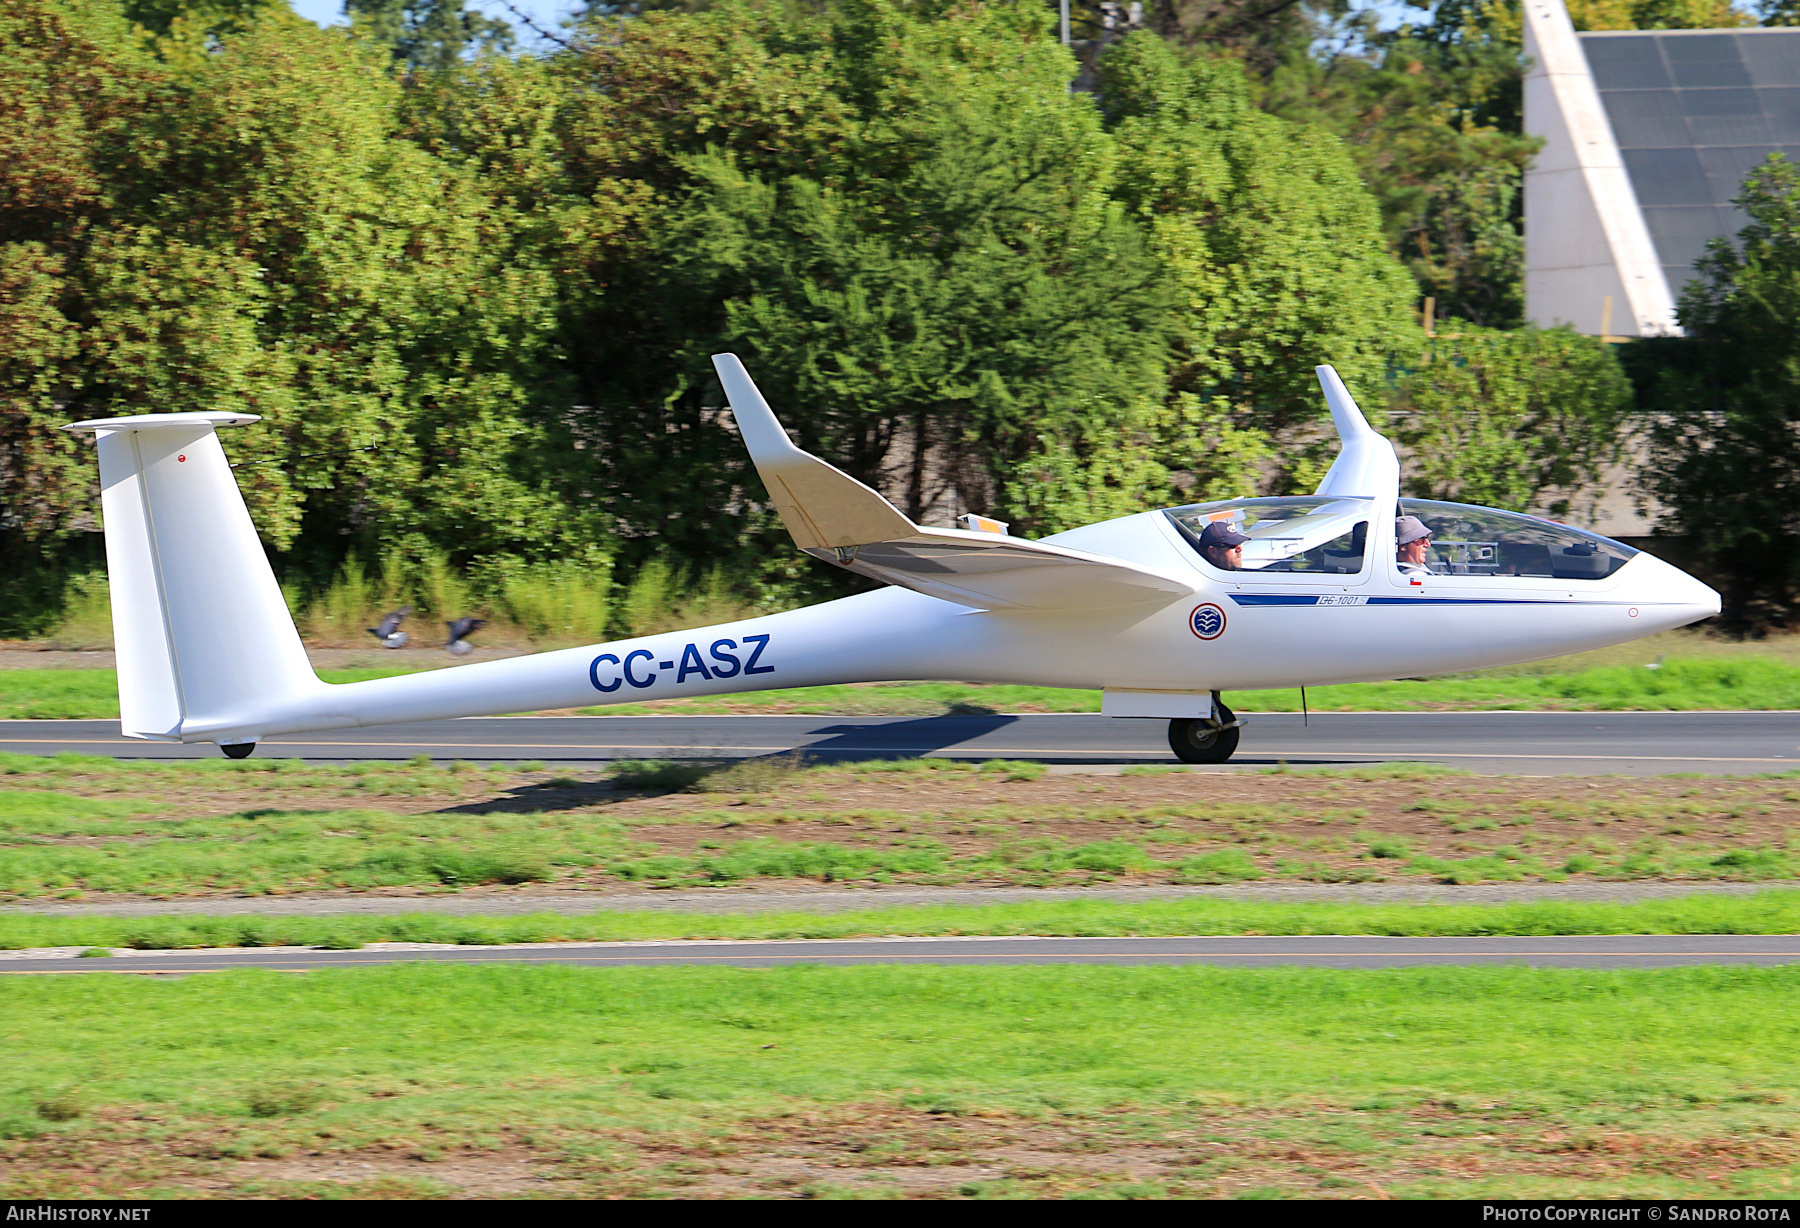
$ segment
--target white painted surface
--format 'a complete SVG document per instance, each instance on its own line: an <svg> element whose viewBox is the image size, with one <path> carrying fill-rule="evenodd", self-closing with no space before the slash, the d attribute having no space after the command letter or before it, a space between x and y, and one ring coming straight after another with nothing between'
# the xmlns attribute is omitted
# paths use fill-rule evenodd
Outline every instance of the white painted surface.
<svg viewBox="0 0 1800 1228"><path fill-rule="evenodd" d="M1340 451L1315 493L1321 495L1362 496L1390 495L1398 489L1400 470L1397 454L1391 442L1373 430L1333 367L1321 364L1315 370L1340 440Z"/></svg>
<svg viewBox="0 0 1800 1228"><path fill-rule="evenodd" d="M1567 323L1586 335L1602 335L1604 324L1615 337L1677 334L1672 296L1583 52L1562 0L1525 0L1525 49L1531 65L1524 83L1525 131L1546 141L1525 176L1526 312L1531 323L1546 327ZM1604 320L1608 298L1612 300L1610 321Z"/></svg>
<svg viewBox="0 0 1800 1228"><path fill-rule="evenodd" d="M215 427L256 422L254 415L172 414L96 420L67 428L97 434L121 697L122 731L129 737L188 740L194 718L216 721L226 713L255 714L271 695L289 695L324 686L313 672L219 442Z"/></svg>
<svg viewBox="0 0 1800 1228"><path fill-rule="evenodd" d="M1600 581L1475 575L1408 577L1394 567L1393 520L1397 473L1387 441L1369 429L1340 385L1324 380L1350 461L1330 472L1371 498L1366 557L1359 574L1212 570L1161 512L1145 512L1032 542L995 535L911 528L940 546L982 541L966 555L919 555L915 563L946 557L949 579L974 591L999 584L1013 600L1037 591L1037 604L981 607L920 592L939 572L903 573L911 584L736 623L352 684L324 685L311 670L207 415L168 415L77 424L101 433L109 560L115 578L122 703L129 735L227 743L316 730L853 682L944 679L1086 688L1139 695L1109 703L1193 716L1193 699L1214 690L1289 687L1445 673L1546 657L1622 642L1708 617L1719 610L1718 594L1668 565L1641 553ZM744 432L758 450L769 444L794 469L799 448L754 429ZM828 497L880 498L866 487L825 483ZM985 549L998 570L982 570Z"/></svg>

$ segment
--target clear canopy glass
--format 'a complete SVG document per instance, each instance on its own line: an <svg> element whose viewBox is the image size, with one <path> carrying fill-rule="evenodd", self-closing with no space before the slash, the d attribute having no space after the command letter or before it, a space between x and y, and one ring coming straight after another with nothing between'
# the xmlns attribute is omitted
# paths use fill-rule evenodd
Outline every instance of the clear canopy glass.
<svg viewBox="0 0 1800 1228"><path fill-rule="evenodd" d="M1575 527L1537 517L1462 504L1402 498L1398 514L1418 517L1433 533L1426 565L1434 574L1570 580L1598 580L1612 574L1638 552L1627 545Z"/></svg>
<svg viewBox="0 0 1800 1228"><path fill-rule="evenodd" d="M1309 496L1241 499L1171 508L1164 513L1207 562L1218 567L1218 561L1207 557L1201 549L1202 535L1209 524L1222 523L1250 539L1242 544L1241 570L1278 573L1355 574L1363 568L1371 498Z"/></svg>

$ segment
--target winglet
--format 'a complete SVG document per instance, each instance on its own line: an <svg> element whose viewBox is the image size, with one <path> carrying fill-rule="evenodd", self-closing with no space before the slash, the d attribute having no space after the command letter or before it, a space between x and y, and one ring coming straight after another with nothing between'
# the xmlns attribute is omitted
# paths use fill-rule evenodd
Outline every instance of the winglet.
<svg viewBox="0 0 1800 1228"><path fill-rule="evenodd" d="M1316 491L1317 495L1368 496L1397 494L1399 482L1399 463L1391 442L1371 428L1333 366L1323 365L1315 368L1341 442L1340 453Z"/></svg>
<svg viewBox="0 0 1800 1228"><path fill-rule="evenodd" d="M743 440L777 510L797 545L803 549L844 548L911 537L919 533L918 527L876 491L793 444L739 359L734 354L719 354L712 358Z"/></svg>

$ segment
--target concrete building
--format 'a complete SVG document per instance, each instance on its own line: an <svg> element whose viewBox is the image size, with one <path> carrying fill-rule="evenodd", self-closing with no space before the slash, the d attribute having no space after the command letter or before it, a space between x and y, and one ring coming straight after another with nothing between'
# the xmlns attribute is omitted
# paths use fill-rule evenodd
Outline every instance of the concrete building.
<svg viewBox="0 0 1800 1228"><path fill-rule="evenodd" d="M1543 137L1546 144L1525 177L1526 311L1531 322L1545 326L1568 323L1584 334L1624 338L1678 332L1673 307L1710 239L1735 234L1748 220L1731 204L1749 171L1777 150L1800 162L1800 28L1659 31L1575 32L1562 0L1524 0L1525 48L1532 65L1523 87L1526 132Z"/></svg>

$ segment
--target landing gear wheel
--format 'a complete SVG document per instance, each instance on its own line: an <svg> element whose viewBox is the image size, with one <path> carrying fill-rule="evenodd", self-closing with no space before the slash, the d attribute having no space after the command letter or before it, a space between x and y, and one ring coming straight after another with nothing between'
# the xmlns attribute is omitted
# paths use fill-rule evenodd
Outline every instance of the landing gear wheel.
<svg viewBox="0 0 1800 1228"><path fill-rule="evenodd" d="M234 760L248 758L256 748L257 744L253 742L244 742L235 744L224 744L219 747L224 755Z"/></svg>
<svg viewBox="0 0 1800 1228"><path fill-rule="evenodd" d="M1178 759L1188 764L1217 764L1227 762L1235 752L1239 743L1241 728L1236 726L1222 729L1210 722L1193 718L1183 718L1170 721L1169 742L1172 750ZM1236 719L1223 705L1219 705L1220 721L1230 722Z"/></svg>

